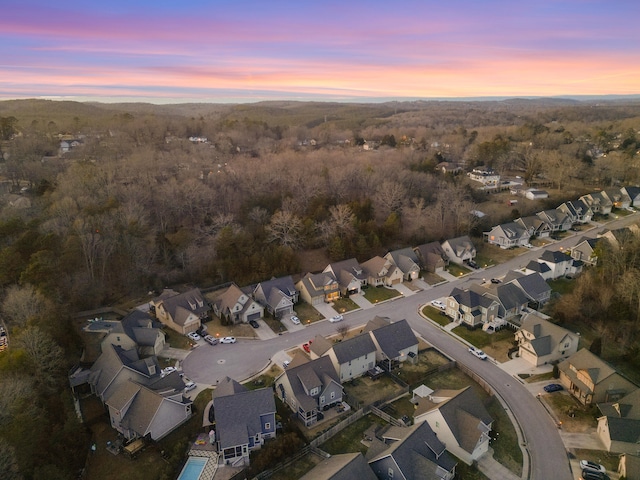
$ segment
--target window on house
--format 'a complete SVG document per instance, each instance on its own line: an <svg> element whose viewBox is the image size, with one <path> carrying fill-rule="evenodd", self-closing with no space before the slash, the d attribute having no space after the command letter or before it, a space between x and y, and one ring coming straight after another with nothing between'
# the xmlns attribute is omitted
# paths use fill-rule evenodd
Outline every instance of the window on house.
<svg viewBox="0 0 640 480"><path fill-rule="evenodd" d="M394 472L392 468L388 468L388 477L389 479L393 479L394 477Z"/></svg>
<svg viewBox="0 0 640 480"><path fill-rule="evenodd" d="M335 397L335 392L331 392L330 397L332 399L336 398Z"/></svg>
<svg viewBox="0 0 640 480"><path fill-rule="evenodd" d="M325 395L321 396L319 401L320 405L321 405L325 403L325 396L323 396Z"/></svg>
<svg viewBox="0 0 640 480"><path fill-rule="evenodd" d="M270 422L266 422L265 425L265 430L270 430L271 428Z"/></svg>

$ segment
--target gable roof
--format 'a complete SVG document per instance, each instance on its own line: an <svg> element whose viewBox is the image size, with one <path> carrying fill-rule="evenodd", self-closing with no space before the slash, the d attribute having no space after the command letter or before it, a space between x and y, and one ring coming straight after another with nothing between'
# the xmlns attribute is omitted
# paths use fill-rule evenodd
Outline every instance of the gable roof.
<svg viewBox="0 0 640 480"><path fill-rule="evenodd" d="M382 352L386 357L391 359L399 357L401 351L410 347L417 345L418 341L413 331L405 318L399 321L388 323L385 325L379 326L371 321L365 326L364 332L370 331L375 338ZM385 320L380 317L375 317L378 319Z"/></svg>
<svg viewBox="0 0 640 480"><path fill-rule="evenodd" d="M542 356L550 354L563 339L568 335L574 337L575 334L566 329L544 319L533 313L526 313L521 320L521 329L532 334L534 338L530 340L531 347L533 348L537 356Z"/></svg>
<svg viewBox="0 0 640 480"><path fill-rule="evenodd" d="M463 290L462 288L455 287L450 294L450 297L453 297L457 303L468 307L471 309L478 307L486 308L490 308L491 306L496 300L487 296L482 295L470 289Z"/></svg>
<svg viewBox="0 0 640 480"><path fill-rule="evenodd" d="M300 282L301 282L312 297L323 296L325 295L324 287L327 286L334 285L336 289L339 287L337 281L332 273L327 273L326 272L315 274L309 273L302 278Z"/></svg>
<svg viewBox="0 0 640 480"><path fill-rule="evenodd" d="M583 348L559 364L558 368L570 377L577 384L583 385L586 391L587 387L577 379L570 366L579 371L585 372L592 381L595 386L615 373L615 369L603 360L585 348Z"/></svg>
<svg viewBox="0 0 640 480"><path fill-rule="evenodd" d="M232 395L246 391L247 391L247 388L236 381L227 376L215 387L212 393L212 397L215 405L215 400L220 397Z"/></svg>
<svg viewBox="0 0 640 480"><path fill-rule="evenodd" d="M438 259L444 261L443 257L446 257L446 254L443 249L440 243L438 241L420 245L414 248L414 250L417 254L418 258L426 265L431 263L435 263Z"/></svg>
<svg viewBox="0 0 640 480"><path fill-rule="evenodd" d="M540 260L551 263L556 264L574 260L570 256L563 252L557 251L545 250L540 257Z"/></svg>
<svg viewBox="0 0 640 480"><path fill-rule="evenodd" d="M284 374L289 382L293 393L300 405L307 411L311 410L318 405L315 399L307 395L306 391L316 387L322 387L327 385L332 381L341 386L340 380L331 360L328 356L324 356L297 366L289 365Z"/></svg>
<svg viewBox="0 0 640 480"><path fill-rule="evenodd" d="M534 271L533 273L527 274L522 274L509 279L509 272L503 281L507 282L517 284L527 296L535 300L547 295L551 290L551 288L538 271ZM550 269L549 265L532 262L539 265L543 265L548 269Z"/></svg>
<svg viewBox="0 0 640 480"><path fill-rule="evenodd" d="M367 279L360 264L355 258L352 258L337 262L332 263L327 266L327 270L331 270L341 285L348 285L353 278L360 280Z"/></svg>
<svg viewBox="0 0 640 480"><path fill-rule="evenodd" d="M529 235L529 233L526 229L514 222L510 222L493 227L494 229L498 229L502 231L503 235L508 239L513 240L522 238Z"/></svg>
<svg viewBox="0 0 640 480"><path fill-rule="evenodd" d="M384 439L389 442L385 449L368 459L370 465L386 457L391 456L401 471L405 478L415 480L442 478L444 472L451 472L458 463L446 450L445 446L437 437L427 422L423 422L408 428L398 427L391 427L383 435Z"/></svg>
<svg viewBox="0 0 640 480"><path fill-rule="evenodd" d="M367 333L363 333L352 338L333 345L333 349L339 364L343 364L361 357L376 351L376 348L369 334Z"/></svg>
<svg viewBox="0 0 640 480"><path fill-rule="evenodd" d="M202 295L199 289L195 288L181 294L164 297L159 297L164 308L176 324L180 325L184 325L189 315L192 313L199 316L209 310L209 305Z"/></svg>
<svg viewBox="0 0 640 480"><path fill-rule="evenodd" d="M474 250L475 248L473 243L469 237L465 235L455 238L446 240L446 241L442 243L447 243L451 248L454 253L457 257L461 257L467 252Z"/></svg>
<svg viewBox="0 0 640 480"><path fill-rule="evenodd" d="M302 480L351 480L355 479L362 480L377 480L376 476L371 469L361 453L347 453L343 454L332 455L316 465L313 469L299 479Z"/></svg>
<svg viewBox="0 0 640 480"><path fill-rule="evenodd" d="M295 285L291 276L286 276L277 278L273 278L267 281L261 282L257 285L256 290L259 288L263 291L265 298L269 299L271 294L274 289L283 293L290 298L295 296L297 292Z"/></svg>
<svg viewBox="0 0 640 480"><path fill-rule="evenodd" d="M552 270L551 269L547 263L543 262L539 262L535 260L531 260L526 266L525 268L541 274L550 272Z"/></svg>
<svg viewBox="0 0 640 480"><path fill-rule="evenodd" d="M482 434L487 434L490 430L490 426L493 420L481 401L469 386L460 390L451 398L439 404L438 408L447 423L458 443L465 451L472 453Z"/></svg>
<svg viewBox="0 0 640 480"><path fill-rule="evenodd" d="M637 389L615 402L599 403L598 407L604 416L614 416L616 417L640 420L640 388Z"/></svg>
<svg viewBox="0 0 640 480"><path fill-rule="evenodd" d="M216 398L214 411L216 422L216 427L221 449L228 448L249 443L249 439L262 431L261 415L275 414L276 410L272 388L265 388L256 390L247 390Z"/></svg>
<svg viewBox="0 0 640 480"><path fill-rule="evenodd" d="M637 444L640 443L640 420L634 419L629 419L614 417L607 417L607 420L609 428L609 436L612 441L614 441Z"/></svg>

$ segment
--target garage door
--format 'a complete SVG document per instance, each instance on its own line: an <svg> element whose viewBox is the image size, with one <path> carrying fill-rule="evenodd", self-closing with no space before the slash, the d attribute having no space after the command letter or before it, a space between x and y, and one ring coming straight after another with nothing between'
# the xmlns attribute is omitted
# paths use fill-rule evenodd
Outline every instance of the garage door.
<svg viewBox="0 0 640 480"><path fill-rule="evenodd" d="M251 314L247 317L247 321L255 320L259 320L261 317L260 312L256 312L258 313Z"/></svg>

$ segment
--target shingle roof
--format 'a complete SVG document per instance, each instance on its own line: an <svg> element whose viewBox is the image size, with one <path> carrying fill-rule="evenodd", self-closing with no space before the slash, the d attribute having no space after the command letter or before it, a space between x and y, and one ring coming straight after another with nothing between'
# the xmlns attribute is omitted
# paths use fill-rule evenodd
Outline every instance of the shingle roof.
<svg viewBox="0 0 640 480"><path fill-rule="evenodd" d="M369 328L371 322L365 327L365 331L371 331L382 351L388 358L393 359L400 356L400 351L408 348L417 345L418 341L407 321L405 319L372 329Z"/></svg>
<svg viewBox="0 0 640 480"><path fill-rule="evenodd" d="M583 348L559 364L558 368L571 378L573 382L582 386L584 391L591 391L588 387L578 380L576 375L570 366L574 367L576 370L585 372L591 379L594 385L598 384L615 373L615 369L587 349Z"/></svg>
<svg viewBox="0 0 640 480"><path fill-rule="evenodd" d="M262 431L261 415L275 414L276 410L272 388L264 388L256 390L248 390L230 395L216 398L214 412L216 421L217 435L222 449L249 443L249 439Z"/></svg>
<svg viewBox="0 0 640 480"><path fill-rule="evenodd" d="M329 356L324 356L295 367L291 365L284 372L288 380L294 395L299 404L307 411L311 410L317 406L317 401L313 398L307 395L306 391L314 387L325 387L330 381L334 381L337 385L341 385L338 375Z"/></svg>
<svg viewBox="0 0 640 480"><path fill-rule="evenodd" d="M232 395L246 391L247 391L247 388L236 381L227 376L216 386L212 393L212 397L215 405L216 399L222 397Z"/></svg>
<svg viewBox="0 0 640 480"><path fill-rule="evenodd" d="M343 364L361 357L376 351L376 348L369 334L367 333L363 333L352 338L338 343L333 346L333 349L339 364Z"/></svg>
<svg viewBox="0 0 640 480"><path fill-rule="evenodd" d="M548 262L556 264L573 260L570 256L565 253L558 251L545 250L540 257L540 259Z"/></svg>
<svg viewBox="0 0 640 480"><path fill-rule="evenodd" d="M551 288L538 271L533 273L521 276L512 280L512 282L520 286L524 293L534 300L538 300L541 298L546 296L551 290ZM550 268L545 264L541 264L548 268Z"/></svg>
<svg viewBox="0 0 640 480"><path fill-rule="evenodd" d="M609 435L612 441L615 441L635 444L640 443L640 420L619 418L615 417L607 417L607 420L609 428Z"/></svg>
<svg viewBox="0 0 640 480"><path fill-rule="evenodd" d="M164 308L171 316L174 322L180 325L183 325L189 314L192 313L199 316L209 310L209 305L201 294L200 290L196 288L183 293L165 298L162 301Z"/></svg>
<svg viewBox="0 0 640 480"><path fill-rule="evenodd" d="M376 456L368 459L370 464L388 456L392 456L405 478L415 480L442 478L434 475L439 467L450 473L458 462L447 452L445 446L437 437L426 421L408 428L392 427L384 434L385 438L396 440L383 451Z"/></svg>
<svg viewBox="0 0 640 480"><path fill-rule="evenodd" d="M489 308L496 300L489 297L484 296L474 291L470 290L465 290L455 287L452 291L450 295L452 297L460 304L468 307L472 309L478 307Z"/></svg>
<svg viewBox="0 0 640 480"><path fill-rule="evenodd" d="M333 455L316 465L313 469L299 479L301 480L377 480L377 478L371 469L361 453L349 453Z"/></svg>

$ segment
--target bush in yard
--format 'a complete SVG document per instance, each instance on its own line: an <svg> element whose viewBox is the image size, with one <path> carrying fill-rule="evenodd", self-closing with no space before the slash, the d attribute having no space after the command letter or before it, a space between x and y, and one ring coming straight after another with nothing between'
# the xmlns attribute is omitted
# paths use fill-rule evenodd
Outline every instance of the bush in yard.
<svg viewBox="0 0 640 480"><path fill-rule="evenodd" d="M251 478L261 472L274 467L280 462L284 460L294 452L302 448L305 443L298 433L294 432L287 432L276 437L275 439L267 441L261 449L251 454L251 464L247 472L247 477Z"/></svg>

